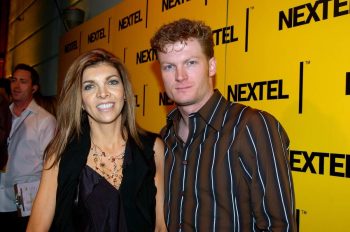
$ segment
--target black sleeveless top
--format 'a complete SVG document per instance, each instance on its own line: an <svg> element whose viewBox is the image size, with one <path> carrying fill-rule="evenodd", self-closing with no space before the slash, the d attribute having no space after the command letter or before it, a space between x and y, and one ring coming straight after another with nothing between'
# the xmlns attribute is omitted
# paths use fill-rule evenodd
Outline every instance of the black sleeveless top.
<svg viewBox="0 0 350 232"><path fill-rule="evenodd" d="M129 138L126 145L123 173L123 179L119 191L121 205L123 208L127 226L127 231L143 232L154 231L155 225L155 206L156 202L155 197L157 191L154 183L155 169L154 153L153 148L155 140L158 135L151 133L139 135L144 148L140 148L132 138ZM57 194L56 195L56 206L54 218L51 226L50 231L65 231L63 232L77 231L75 222L74 204L80 177L85 167L91 144L90 137L90 129L88 123L84 123L82 130L81 136L73 138L67 146L61 158L59 166ZM97 198L96 205L103 199L104 195Z"/></svg>
<svg viewBox="0 0 350 232"><path fill-rule="evenodd" d="M105 232L113 232L117 231L122 232L127 232L127 228L123 205L122 206L120 191L113 186L102 176L90 167L87 164L83 169L80 176L75 208L74 219L75 227L77 231L92 232L92 231Z"/></svg>

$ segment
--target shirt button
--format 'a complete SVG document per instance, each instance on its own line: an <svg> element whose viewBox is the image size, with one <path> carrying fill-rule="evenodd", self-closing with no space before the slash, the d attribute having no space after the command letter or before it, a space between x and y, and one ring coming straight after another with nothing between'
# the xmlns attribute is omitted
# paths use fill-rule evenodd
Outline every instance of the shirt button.
<svg viewBox="0 0 350 232"><path fill-rule="evenodd" d="M183 223L179 223L178 227L180 228L178 229L182 229L183 225Z"/></svg>
<svg viewBox="0 0 350 232"><path fill-rule="evenodd" d="M180 196L184 196L185 194L184 190L183 192L182 190L180 193Z"/></svg>
<svg viewBox="0 0 350 232"><path fill-rule="evenodd" d="M183 165L187 165L188 163L188 161L187 160L183 160L182 163Z"/></svg>

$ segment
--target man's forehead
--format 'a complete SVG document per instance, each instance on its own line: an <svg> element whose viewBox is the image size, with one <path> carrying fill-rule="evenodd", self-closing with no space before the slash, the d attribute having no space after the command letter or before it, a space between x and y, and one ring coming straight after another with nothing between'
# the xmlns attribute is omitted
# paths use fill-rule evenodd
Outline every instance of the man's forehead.
<svg viewBox="0 0 350 232"><path fill-rule="evenodd" d="M186 46L190 46L190 44L194 44L198 43L200 47L200 45L197 39L195 38L187 38L189 39L181 40L177 41L173 43L169 43L164 46L162 52L164 53L175 52L179 52L183 50Z"/></svg>
<svg viewBox="0 0 350 232"><path fill-rule="evenodd" d="M17 78L26 79L31 77L31 73L29 71L25 70L17 69L19 70L16 70L13 74L12 78Z"/></svg>
<svg viewBox="0 0 350 232"><path fill-rule="evenodd" d="M187 41L176 41L178 42L166 44L164 47L163 51L164 53L175 52L183 50L187 43L185 42Z"/></svg>

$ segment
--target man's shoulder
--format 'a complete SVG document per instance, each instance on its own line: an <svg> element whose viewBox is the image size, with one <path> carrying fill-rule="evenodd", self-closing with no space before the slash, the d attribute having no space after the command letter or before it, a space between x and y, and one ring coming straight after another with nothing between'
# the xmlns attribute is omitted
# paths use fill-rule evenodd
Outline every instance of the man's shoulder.
<svg viewBox="0 0 350 232"><path fill-rule="evenodd" d="M32 116L30 117L34 117L30 120L34 120L36 123L33 124L33 127L35 124L38 128L42 128L39 130L46 129L54 130L56 126L56 118L50 113L42 107L36 104L35 103L35 107L34 104L31 109L33 112Z"/></svg>
<svg viewBox="0 0 350 232"><path fill-rule="evenodd" d="M243 124L255 125L258 123L265 125L271 125L273 124L282 126L278 118L275 116L270 112L263 110L264 109L255 108L247 106L244 110L244 112L242 117L243 117L242 121L246 122Z"/></svg>
<svg viewBox="0 0 350 232"><path fill-rule="evenodd" d="M46 118L55 119L55 117L43 107L38 104L37 104L34 100L32 105L31 103L31 108L38 116L38 117L42 118Z"/></svg>
<svg viewBox="0 0 350 232"><path fill-rule="evenodd" d="M257 120L262 120L278 122L278 121L274 115L269 112L265 111L261 109L252 107L241 103L236 103L230 102L230 105L228 105L227 114L226 118L227 117L229 117L229 120L236 120L240 124L246 124L251 122L255 122Z"/></svg>
<svg viewBox="0 0 350 232"><path fill-rule="evenodd" d="M258 113L259 110L247 105L240 103L233 102L229 102L229 103L227 106L225 112L227 118L228 116L230 121L230 119L232 120L238 118L242 119L243 118L248 118L251 116L249 115L254 115Z"/></svg>

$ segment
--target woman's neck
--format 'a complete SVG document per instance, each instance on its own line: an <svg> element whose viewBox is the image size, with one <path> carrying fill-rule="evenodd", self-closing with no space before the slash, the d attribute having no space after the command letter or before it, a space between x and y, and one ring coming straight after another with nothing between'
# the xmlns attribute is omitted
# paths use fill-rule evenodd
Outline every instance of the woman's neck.
<svg viewBox="0 0 350 232"><path fill-rule="evenodd" d="M124 145L125 145L126 141L127 138L123 138L122 130L120 126L115 126L107 124L99 124L97 125L91 125L90 136L93 143L98 146L102 149L107 152L112 152Z"/></svg>

